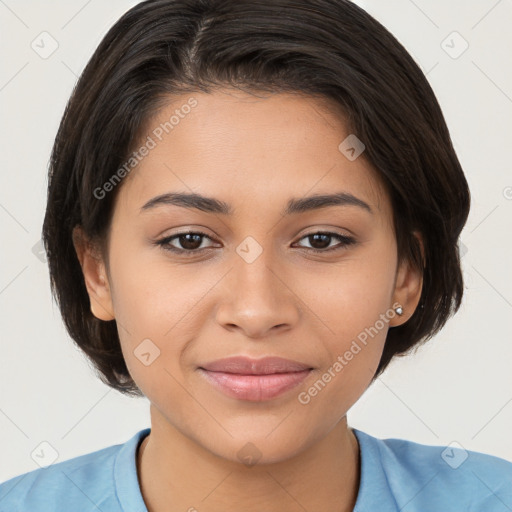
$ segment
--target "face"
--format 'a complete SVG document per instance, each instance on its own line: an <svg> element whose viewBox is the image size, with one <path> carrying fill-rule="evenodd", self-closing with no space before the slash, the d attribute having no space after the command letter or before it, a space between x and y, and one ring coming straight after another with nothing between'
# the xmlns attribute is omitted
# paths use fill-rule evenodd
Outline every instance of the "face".
<svg viewBox="0 0 512 512"><path fill-rule="evenodd" d="M142 143L152 147L119 186L108 242L108 265L75 242L95 315L103 320L116 319L122 350L131 375L157 412L162 428L182 434L210 452L233 461L239 460L239 450L250 441L257 447L262 462L282 461L318 442L339 423L368 386L377 368L389 327L403 323L412 315L421 291L421 276L406 264L398 265L390 202L375 173L363 156L351 160L338 148L348 135L341 116L314 98L283 94L258 97L228 89L209 94L199 93L177 97L150 122ZM235 355L258 359L271 355L299 362L310 368L296 384L276 395L236 396L213 385L201 368L210 362ZM165 194L193 194L215 199L199 201L199 209ZM308 197L338 194L338 201L313 202ZM172 129L160 129L178 111ZM399 318L392 308L400 302L405 313Z"/></svg>

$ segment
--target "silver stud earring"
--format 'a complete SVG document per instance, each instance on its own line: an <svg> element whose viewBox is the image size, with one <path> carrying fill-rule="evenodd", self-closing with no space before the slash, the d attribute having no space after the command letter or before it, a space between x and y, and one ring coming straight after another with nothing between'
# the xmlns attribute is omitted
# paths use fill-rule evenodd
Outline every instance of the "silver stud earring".
<svg viewBox="0 0 512 512"><path fill-rule="evenodd" d="M395 308L395 311L397 315L401 316L403 313L403 308L400 306L399 306Z"/></svg>

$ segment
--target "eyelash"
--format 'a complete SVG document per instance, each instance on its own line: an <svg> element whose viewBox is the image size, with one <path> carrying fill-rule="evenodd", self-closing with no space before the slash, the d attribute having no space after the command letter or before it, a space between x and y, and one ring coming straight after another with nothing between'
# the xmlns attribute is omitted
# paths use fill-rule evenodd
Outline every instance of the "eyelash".
<svg viewBox="0 0 512 512"><path fill-rule="evenodd" d="M178 233L174 235L157 240L155 244L161 247L165 250L178 254L184 255L187 257L196 255L201 252L210 248L206 248L191 250L181 249L171 246L170 243L172 240L188 234L199 235L207 238L213 241L206 233L199 231L185 231L187 232ZM341 245L325 249L304 248L310 251L319 254L339 250L356 243L354 238L336 233L320 231L316 232L310 233L300 238L299 240L318 234L327 235L336 238L341 241Z"/></svg>

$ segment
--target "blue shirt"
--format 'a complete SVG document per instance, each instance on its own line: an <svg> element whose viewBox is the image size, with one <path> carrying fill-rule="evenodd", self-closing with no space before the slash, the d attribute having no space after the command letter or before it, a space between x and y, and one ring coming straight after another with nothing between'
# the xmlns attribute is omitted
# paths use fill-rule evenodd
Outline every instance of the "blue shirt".
<svg viewBox="0 0 512 512"><path fill-rule="evenodd" d="M361 458L361 479L354 511L359 512L462 512L510 512L512 508L512 463L494 456L455 447L431 446L400 439L380 439L353 428L359 443ZM140 491L136 468L136 449L150 431L149 427L140 431L124 444L115 445L20 475L0 484L0 512L148 512Z"/></svg>

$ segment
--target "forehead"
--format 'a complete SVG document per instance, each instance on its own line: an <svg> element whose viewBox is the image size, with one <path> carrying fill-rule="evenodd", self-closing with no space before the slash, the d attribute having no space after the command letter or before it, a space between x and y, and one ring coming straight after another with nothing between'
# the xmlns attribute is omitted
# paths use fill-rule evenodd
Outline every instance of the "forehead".
<svg viewBox="0 0 512 512"><path fill-rule="evenodd" d="M192 93L175 96L154 116L146 122L139 144L151 148L125 179L120 194L126 207L140 207L151 198L167 192L192 192L218 198L232 205L235 213L241 213L244 208L253 208L256 203L270 208L275 201L281 211L289 199L308 195L341 192L350 193L373 205L373 209L385 217L389 215L390 205L380 178L363 156L351 161L339 147L350 134L345 124L342 111L329 101L304 95L284 93L277 94L261 93L251 94L237 90L224 89L209 93Z"/></svg>

